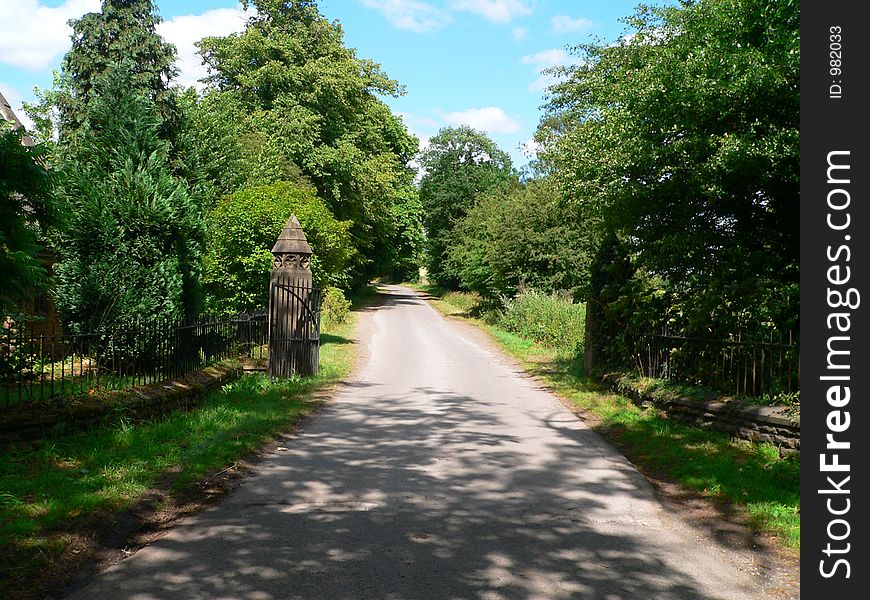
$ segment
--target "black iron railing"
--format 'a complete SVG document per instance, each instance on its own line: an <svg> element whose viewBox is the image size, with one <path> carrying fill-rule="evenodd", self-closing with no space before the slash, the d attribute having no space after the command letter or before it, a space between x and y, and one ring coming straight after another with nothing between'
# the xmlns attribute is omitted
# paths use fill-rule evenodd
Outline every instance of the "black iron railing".
<svg viewBox="0 0 870 600"><path fill-rule="evenodd" d="M799 344L792 333L770 333L764 339L751 338L739 333L724 339L713 339L675 334L666 328L656 332L648 332L628 336L629 345L639 373L644 376L707 386L735 396L762 396L766 394L793 393L800 390Z"/></svg>
<svg viewBox="0 0 870 600"><path fill-rule="evenodd" d="M174 379L192 373L218 361L241 356L264 362L267 354L268 331L267 314L263 312L189 322L154 319L130 324L126 327L78 334L71 334L48 328L37 320L6 317L0 330L0 402L7 405L22 402L60 400L94 392L101 389L122 389Z"/></svg>

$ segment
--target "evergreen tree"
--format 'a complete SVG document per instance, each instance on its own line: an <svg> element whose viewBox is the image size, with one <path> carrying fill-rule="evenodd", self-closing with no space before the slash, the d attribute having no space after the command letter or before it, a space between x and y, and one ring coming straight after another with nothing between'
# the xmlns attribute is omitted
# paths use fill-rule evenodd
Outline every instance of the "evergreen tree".
<svg viewBox="0 0 870 600"><path fill-rule="evenodd" d="M73 22L72 47L63 60L57 105L61 138L80 128L90 105L97 94L96 81L109 70L126 61L130 72L131 88L145 93L157 108L160 121L160 137L172 142L178 129L179 112L174 92L169 87L170 80L177 74L174 64L176 55L175 48L156 33L156 25L161 21L151 0L103 0L100 12L88 13Z"/></svg>
<svg viewBox="0 0 870 600"><path fill-rule="evenodd" d="M168 166L169 143L159 137L161 118L155 100L135 88L136 71L125 62L94 78L93 97L79 127L59 150L59 199L66 217L54 241L58 252L56 300L61 315L72 331L112 327L139 318L177 318L193 316L200 308L199 286L204 229L199 209L190 196L186 183L173 177Z"/></svg>

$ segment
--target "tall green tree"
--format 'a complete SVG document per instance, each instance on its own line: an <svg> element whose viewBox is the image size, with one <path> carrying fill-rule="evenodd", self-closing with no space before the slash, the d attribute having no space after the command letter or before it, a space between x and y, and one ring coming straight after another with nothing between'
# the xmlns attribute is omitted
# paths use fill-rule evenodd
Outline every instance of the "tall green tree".
<svg viewBox="0 0 870 600"><path fill-rule="evenodd" d="M254 117L245 110L237 94L233 92L220 93L213 90L200 96L192 87L179 96L182 118L181 139L179 143L188 151L185 160L197 176L196 183L203 188L204 205L210 210L224 198L244 188L280 182L293 182L302 186L310 186L311 182L296 164L282 154L276 143L267 133L258 129Z"/></svg>
<svg viewBox="0 0 870 600"><path fill-rule="evenodd" d="M698 330L726 329L771 322L794 325L797 319L799 182L799 6L796 0L699 0L663 8L641 8L627 21L632 33L616 43L578 46L579 64L562 70L567 79L553 88L537 139L546 147L541 159L560 186L592 244L616 235L637 268L662 277L666 289L682 307L680 319Z"/></svg>
<svg viewBox="0 0 870 600"><path fill-rule="evenodd" d="M204 229L200 209L191 197L186 182L173 176L169 167L169 143L158 135L162 122L159 109L154 100L134 87L135 71L122 65L95 78L92 97L80 125L58 150L58 195L64 217L53 241L60 259L54 268L57 274L56 303L66 325L73 331L114 327L141 318L177 319L196 315L201 303L199 287Z"/></svg>
<svg viewBox="0 0 870 600"><path fill-rule="evenodd" d="M418 142L378 96L400 96L404 89L372 61L358 58L353 50L345 47L340 23L328 21L319 13L316 2L299 0L258 0L243 3L258 9L243 32L220 38L206 38L199 45L210 74L203 108L215 114L227 109L240 118L249 134L240 140L242 150L267 157L269 163L287 169L294 164L313 184L338 219L353 221L353 239L362 259L355 276L358 283L390 267L402 247L395 244L396 237L407 220L406 200L412 192L413 172L408 165L418 148ZM232 161L245 154L235 150L216 159ZM281 175L266 173L259 183L269 183L270 175L283 180Z"/></svg>
<svg viewBox="0 0 870 600"><path fill-rule="evenodd" d="M70 22L72 27L72 47L63 59L59 87L56 100L61 138L82 127L88 111L88 106L95 100L98 90L94 87L97 80L122 62L126 62L130 73L131 88L147 95L157 109L157 115L160 120L159 136L172 142L178 129L179 111L174 91L169 87L170 81L177 73L174 64L176 52L174 47L157 34L156 27L161 21L151 0L102 0L100 12L92 12Z"/></svg>
<svg viewBox="0 0 870 600"><path fill-rule="evenodd" d="M509 155L500 149L486 134L465 126L456 128L444 128L431 138L427 150L421 154L420 161L425 173L420 183L420 199L423 210L423 223L428 237L427 250L427 267L429 280L446 287L457 288L462 278L455 268L451 268L447 254L454 242L454 227L474 205L478 197L516 179Z"/></svg>
<svg viewBox="0 0 870 600"><path fill-rule="evenodd" d="M0 309L8 310L25 299L35 291L46 287L47 274L37 255L41 248L40 241L47 226L51 225L54 219L53 204L51 200L51 177L41 163L42 149L22 145L22 130L12 130L8 124L0 118L0 214Z"/></svg>

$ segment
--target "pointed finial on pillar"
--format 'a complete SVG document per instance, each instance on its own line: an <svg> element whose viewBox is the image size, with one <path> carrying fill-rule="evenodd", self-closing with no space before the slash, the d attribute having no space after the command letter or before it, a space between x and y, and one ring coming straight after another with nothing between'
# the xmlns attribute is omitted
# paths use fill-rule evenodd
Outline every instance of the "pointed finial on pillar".
<svg viewBox="0 0 870 600"><path fill-rule="evenodd" d="M303 276L307 273L310 279L310 262L312 251L306 237L296 216L293 214L288 220L271 251L274 255L273 266L273 273L277 270L286 272L290 274Z"/></svg>

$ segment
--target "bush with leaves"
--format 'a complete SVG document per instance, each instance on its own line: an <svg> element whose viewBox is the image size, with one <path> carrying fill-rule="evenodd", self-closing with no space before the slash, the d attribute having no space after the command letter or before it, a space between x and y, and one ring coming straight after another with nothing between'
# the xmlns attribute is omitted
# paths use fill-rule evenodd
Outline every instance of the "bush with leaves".
<svg viewBox="0 0 870 600"><path fill-rule="evenodd" d="M44 289L47 284L47 274L37 255L41 247L38 241L47 226L51 225L54 215L53 204L51 200L51 178L41 163L42 149L22 145L22 131L13 131L4 120L0 120L0 210L0 309L11 308L39 289Z"/></svg>
<svg viewBox="0 0 870 600"><path fill-rule="evenodd" d="M585 330L585 306L574 302L570 296L564 293L555 293L547 294L531 289L523 289L514 297L506 300L502 309L496 311L490 319L495 321L499 326L522 337L530 339L549 347L582 354Z"/></svg>
<svg viewBox="0 0 870 600"><path fill-rule="evenodd" d="M208 219L208 236L204 278L208 312L226 314L261 308L267 306L269 274L273 263L271 250L291 214L296 214L313 252L311 267L316 285L327 286L344 286L348 284L349 271L356 257L349 232L351 223L337 220L312 187L286 182L248 188L226 197L210 212Z"/></svg>
<svg viewBox="0 0 870 600"><path fill-rule="evenodd" d="M333 287L329 287L324 291L321 309L321 324L326 328L339 324L346 323L350 313L351 303L340 289Z"/></svg>
<svg viewBox="0 0 870 600"><path fill-rule="evenodd" d="M587 270L587 255L582 234L575 223L565 218L558 191L546 178L522 183L516 182L498 188L477 198L476 203L453 228L452 241L446 252L449 271L458 275L462 287L479 293L485 300L493 301L503 297L513 297L523 285L549 293L560 290L575 291L579 286L580 279Z"/></svg>

